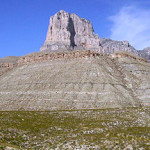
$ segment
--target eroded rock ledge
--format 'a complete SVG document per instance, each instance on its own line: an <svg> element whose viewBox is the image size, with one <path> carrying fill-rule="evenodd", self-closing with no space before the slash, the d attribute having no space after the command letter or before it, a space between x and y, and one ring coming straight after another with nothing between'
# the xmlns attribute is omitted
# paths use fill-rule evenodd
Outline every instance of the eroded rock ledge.
<svg viewBox="0 0 150 150"><path fill-rule="evenodd" d="M56 60L63 59L68 59L83 58L87 58L99 56L103 56L105 54L99 53L98 53L88 50L82 50L77 51L73 51L59 52L53 52L55 53L51 52L43 53L38 52L40 53L35 53L31 54L21 57L18 61L18 65L26 64L36 62L42 61L53 60L58 59Z"/></svg>
<svg viewBox="0 0 150 150"><path fill-rule="evenodd" d="M0 76L6 72L17 66L17 62L19 58L20 57L16 57L10 56L9 57L5 57L1 59L0 60Z"/></svg>
<svg viewBox="0 0 150 150"><path fill-rule="evenodd" d="M112 59L118 58L122 58L127 57L133 59L135 59L140 61L149 62L146 59L142 58L130 53L124 52L125 53L121 52L118 52L117 54L117 52L113 54L107 55L103 53L99 53L89 50L78 50L74 51L58 52L39 52L31 54L24 56L19 59L17 64L20 65L27 64L31 63L44 61L51 60L67 59L69 60L77 58L87 58L103 56L107 56Z"/></svg>
<svg viewBox="0 0 150 150"><path fill-rule="evenodd" d="M109 57L114 59L117 58L125 58L125 57L137 60L147 62L148 64L148 60L145 59L136 55L130 54L132 53L122 52L115 52L117 53L110 54Z"/></svg>
<svg viewBox="0 0 150 150"><path fill-rule="evenodd" d="M1 63L0 61L0 76L4 73L8 71L13 68L14 68L15 65L16 67L16 64L12 63Z"/></svg>
<svg viewBox="0 0 150 150"><path fill-rule="evenodd" d="M0 110L53 110L76 109L94 109L118 107L122 107L150 106L149 100L150 98L150 79L149 75L150 69L150 64L135 56L130 54L121 53L110 55L95 53L92 51L88 50L86 51L70 51L50 53L51 52L43 52L33 53L19 58L17 65L18 66L0 77Z"/></svg>
<svg viewBox="0 0 150 150"><path fill-rule="evenodd" d="M6 62L0 62L0 76L6 72L17 66L23 65L31 63L41 62L44 61L48 61L64 59L70 60L78 58L87 58L103 56L107 56L112 59L115 59L127 57L133 59L135 59L141 61L148 62L148 61L142 58L130 53L124 52L117 52L113 54L107 55L103 53L99 53L89 50L75 50L77 51L73 51L55 52L38 52L32 53L28 55L26 55L22 57L18 58L19 59L15 61L17 62L10 62L4 61Z"/></svg>

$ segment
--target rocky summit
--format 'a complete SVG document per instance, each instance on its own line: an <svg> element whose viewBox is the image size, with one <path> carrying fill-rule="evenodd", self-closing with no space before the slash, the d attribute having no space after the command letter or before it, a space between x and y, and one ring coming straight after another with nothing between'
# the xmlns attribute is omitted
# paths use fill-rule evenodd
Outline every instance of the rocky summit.
<svg viewBox="0 0 150 150"><path fill-rule="evenodd" d="M108 54L120 51L124 51L131 52L150 61L150 52L149 47L142 50L136 50L133 46L132 47L128 41L116 41L111 39L105 38L101 38L96 34L94 32L93 26L89 20L81 18L75 14L70 14L67 12L63 10L61 10L61 11L55 14L54 16L50 17L50 20L48 29L46 39L44 43L40 49L40 51L54 51L75 50L91 50L97 52L104 53Z"/></svg>
<svg viewBox="0 0 150 150"><path fill-rule="evenodd" d="M116 51L128 51L137 54L137 51L130 45L128 41L114 41L110 39L100 38L99 37L99 36L94 33L93 27L90 21L86 19L81 18L75 14L68 14L70 13L63 11L65 10L61 10L61 11L57 13L53 16L50 19L49 27L48 28L46 40L44 44L41 48L40 50L42 51L47 50L47 51L66 50L92 50L98 52L108 53L112 53Z"/></svg>

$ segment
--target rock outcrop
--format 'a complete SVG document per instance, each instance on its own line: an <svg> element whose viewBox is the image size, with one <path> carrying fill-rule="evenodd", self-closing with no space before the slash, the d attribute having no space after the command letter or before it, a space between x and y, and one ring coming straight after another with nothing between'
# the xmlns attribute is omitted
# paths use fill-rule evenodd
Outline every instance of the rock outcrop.
<svg viewBox="0 0 150 150"><path fill-rule="evenodd" d="M126 84L128 88L130 88L133 94L134 95L135 95L137 99L140 99L144 106L150 106L150 72L150 63L147 62L149 61L144 61L144 59L136 57L136 59L131 57L118 57L117 60L117 64L119 64L120 68L120 70L123 74L127 84ZM142 61L140 60L142 59Z"/></svg>
<svg viewBox="0 0 150 150"><path fill-rule="evenodd" d="M10 70L16 66L17 66L17 62L19 58L20 57L10 56L9 57L5 57L1 59L0 60L0 76L4 74L6 72Z"/></svg>
<svg viewBox="0 0 150 150"><path fill-rule="evenodd" d="M67 50L80 49L95 49L99 50L100 49L100 45L98 35L95 35L93 29L92 24L87 20L79 17L75 14L69 14L69 13L62 10L61 11L57 13L53 16L50 19L50 23L48 29L46 40L44 44L41 48L41 51L46 50L54 51L57 50L62 50L69 49Z"/></svg>
<svg viewBox="0 0 150 150"><path fill-rule="evenodd" d="M148 47L142 50L138 51L139 56L144 58L148 60L150 63L150 47Z"/></svg>
<svg viewBox="0 0 150 150"><path fill-rule="evenodd" d="M68 50L76 50L74 49L83 50L92 50L98 52L108 53L112 53L118 51L128 51L137 54L136 50L126 41L114 41L109 39L99 38L94 32L93 27L89 20L81 18L75 14L69 14L69 13L62 10L61 11L57 13L53 16L50 19L50 23L48 29L46 40L43 46L42 46L40 50L43 51L47 51Z"/></svg>
<svg viewBox="0 0 150 150"><path fill-rule="evenodd" d="M29 54L22 57L21 56L17 63L20 67L20 65L24 65L38 62L47 61L59 60L58 61L61 59L70 60L78 58L90 58L99 56L103 56L104 54L97 53L89 50L74 50L76 51L71 51L55 52L38 52Z"/></svg>
<svg viewBox="0 0 150 150"><path fill-rule="evenodd" d="M116 52L121 52L125 51L134 53L134 54L138 55L138 53L136 49L132 46L130 45L128 41L115 41L110 39L104 38L100 38L100 42L102 47L102 51L103 53L110 54Z"/></svg>
<svg viewBox="0 0 150 150"><path fill-rule="evenodd" d="M113 59L118 58L129 58L141 61L148 62L147 60L143 58L128 52L118 52L111 54L106 55L108 54L99 53L89 50L75 50L73 51L54 52L50 52L46 51L40 52L36 52L23 56L18 59L17 64L18 66L25 65L38 62L50 61L57 60L71 60L79 58L94 58L102 56L106 56Z"/></svg>

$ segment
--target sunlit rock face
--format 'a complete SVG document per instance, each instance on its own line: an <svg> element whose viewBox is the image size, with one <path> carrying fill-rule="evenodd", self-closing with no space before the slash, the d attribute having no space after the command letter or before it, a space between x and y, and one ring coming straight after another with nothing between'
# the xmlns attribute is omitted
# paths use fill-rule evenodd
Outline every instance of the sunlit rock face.
<svg viewBox="0 0 150 150"><path fill-rule="evenodd" d="M53 50L76 49L94 49L98 50L101 48L100 45L98 36L94 34L93 28L91 23L87 20L79 17L75 14L70 14L62 10L61 11L57 13L53 16L50 19L50 23L48 29L46 40L44 44L41 48L41 51L46 50L55 51Z"/></svg>
<svg viewBox="0 0 150 150"><path fill-rule="evenodd" d="M148 47L142 50L138 51L139 56L140 56L146 59L150 62L150 47Z"/></svg>
<svg viewBox="0 0 150 150"><path fill-rule="evenodd" d="M50 25L49 25L46 39L45 43L42 48L41 46L41 52L42 50L46 50L48 49L52 51L55 50L68 48L67 49L70 47L70 38L71 34L68 29L68 25L70 16L69 13L68 13L64 11L61 11L59 12L52 17L50 19Z"/></svg>
<svg viewBox="0 0 150 150"><path fill-rule="evenodd" d="M62 10L61 11L57 13L53 16L50 19L50 21L47 34L45 43L43 45L40 50L42 51L46 50L50 51L65 50L77 50L75 49L82 50L92 50L97 52L110 53L117 51L127 51L132 52L137 54L136 50L126 41L114 41L109 39L99 38L99 36L94 33L93 27L90 21L86 19L81 18L75 14L69 14L69 13Z"/></svg>

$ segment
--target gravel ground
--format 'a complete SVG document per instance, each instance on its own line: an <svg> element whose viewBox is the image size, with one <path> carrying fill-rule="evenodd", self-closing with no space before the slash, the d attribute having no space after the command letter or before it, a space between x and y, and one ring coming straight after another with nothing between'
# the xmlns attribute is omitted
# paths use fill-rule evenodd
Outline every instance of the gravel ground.
<svg viewBox="0 0 150 150"><path fill-rule="evenodd" d="M102 149L119 150L117 149L132 150L132 149L149 150L150 148L150 108L123 108L121 109L111 109L89 110L62 111L40 112L15 111L9 112L0 112L0 150L30 149L43 150L58 149L56 150L63 149L77 150L81 149L85 150L98 149L96 150Z"/></svg>

